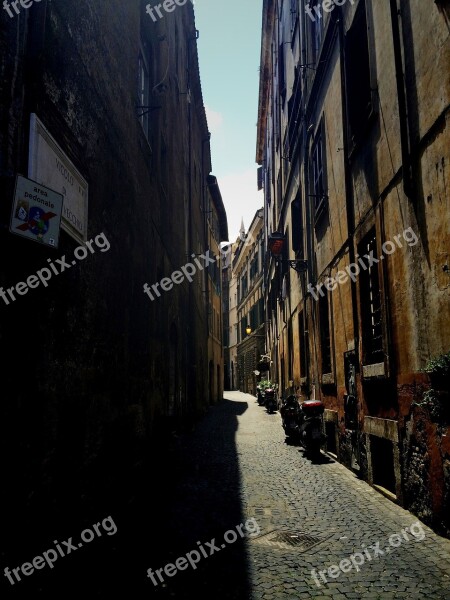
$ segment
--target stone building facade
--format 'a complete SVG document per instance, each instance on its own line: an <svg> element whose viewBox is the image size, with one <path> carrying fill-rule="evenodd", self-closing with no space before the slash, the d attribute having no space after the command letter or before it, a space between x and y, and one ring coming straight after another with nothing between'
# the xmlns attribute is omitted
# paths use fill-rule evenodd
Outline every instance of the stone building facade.
<svg viewBox="0 0 450 600"><path fill-rule="evenodd" d="M222 252L222 242L226 242L228 238L227 218L216 176L209 175L208 180L208 192L205 210L207 226L207 245L209 252L217 260L205 271L207 278L207 285L206 289L208 312L208 375L209 397L211 403L216 403L223 399L224 381L224 321L225 315L223 303L223 295L229 291L223 289L222 271L224 259L228 256Z"/></svg>
<svg viewBox="0 0 450 600"><path fill-rule="evenodd" d="M233 260L233 277L237 282L237 384L240 391L256 395L256 385L259 377L255 373L261 357L265 352L265 331L263 281L264 257L264 246L263 209L259 209L256 213L247 232L241 227L240 237Z"/></svg>
<svg viewBox="0 0 450 600"><path fill-rule="evenodd" d="M194 275L171 285L171 275L204 253L208 246L205 204L209 192L220 215L219 238L227 227L217 185L211 193L210 137L202 98L193 7L190 2L154 23L145 10L146 3L133 0L58 2L42 0L13 18L0 10L0 148L1 218L0 245L4 259L0 272L0 287L9 288L64 255L70 266L48 283L7 305L1 301L0 337L3 349L2 378L8 401L2 402L2 422L7 424L2 435L4 485L10 490L4 514L24 516L22 533L12 529L10 541L31 537L30 531L57 514L76 515L88 502L104 503L131 493L129 483L140 466L150 441L191 423L212 401L208 384L208 308L201 259ZM17 173L46 185L60 166L67 181L56 189L79 215L73 221L78 229L71 228L72 217L67 213L57 250L13 235L8 230ZM30 169L36 141L36 122L54 141L64 166L52 163L49 171ZM107 253L98 251L76 265L69 263L77 247L103 233L111 246ZM75 171L87 187L75 189L75 204L70 197ZM143 292L144 283L161 285L152 299ZM222 365L216 339L215 364ZM213 303L220 319L220 300Z"/></svg>
<svg viewBox="0 0 450 600"><path fill-rule="evenodd" d="M232 261L239 242L230 242L221 249L223 254L222 273L224 334L223 332L225 361L224 370L224 390L235 390L237 384L236 379L237 357L237 281L232 272Z"/></svg>
<svg viewBox="0 0 450 600"><path fill-rule="evenodd" d="M450 351L449 242L449 153L450 49L448 31L448 2L423 3L415 0L382 3L359 0L342 3L323 3L286 0L264 0L259 97L257 161L262 167L265 198L264 221L266 239L275 231L287 236L281 264L269 259L265 285L268 344L282 393L297 392L300 398L321 398L326 406L325 417L328 451L393 500L405 506L439 530L449 533L450 439L447 382L429 402L430 380L424 371L429 360ZM288 259L306 261L304 270L291 270Z"/></svg>

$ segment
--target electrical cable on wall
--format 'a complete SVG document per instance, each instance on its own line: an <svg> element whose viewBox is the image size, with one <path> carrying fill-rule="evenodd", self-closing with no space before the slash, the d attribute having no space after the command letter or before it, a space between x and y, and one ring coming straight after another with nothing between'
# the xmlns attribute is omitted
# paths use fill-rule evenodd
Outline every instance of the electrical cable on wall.
<svg viewBox="0 0 450 600"><path fill-rule="evenodd" d="M152 89L152 93L160 86L163 84L167 77L169 69L170 63L170 44L167 39L165 35L160 38L160 41L166 41L168 46L167 51L167 63L165 73L163 79L155 85Z"/></svg>

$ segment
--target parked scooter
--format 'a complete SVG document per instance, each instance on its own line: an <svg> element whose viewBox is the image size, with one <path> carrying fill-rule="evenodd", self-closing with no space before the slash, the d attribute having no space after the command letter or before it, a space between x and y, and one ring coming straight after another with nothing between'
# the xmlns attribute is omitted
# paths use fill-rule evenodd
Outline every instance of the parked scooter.
<svg viewBox="0 0 450 600"><path fill-rule="evenodd" d="M282 418L282 425L286 435L292 439L298 439L300 434L300 406L295 395L290 395L284 400L280 409L280 413Z"/></svg>
<svg viewBox="0 0 450 600"><path fill-rule="evenodd" d="M276 393L275 389L272 387L268 388L266 388L265 393L265 404L267 412L270 414L274 413L277 410Z"/></svg>
<svg viewBox="0 0 450 600"><path fill-rule="evenodd" d="M319 400L307 400L300 404L299 419L299 438L300 442L310 456L315 457L320 456L320 452L321 446L326 442L326 436L323 432L323 422L324 404Z"/></svg>

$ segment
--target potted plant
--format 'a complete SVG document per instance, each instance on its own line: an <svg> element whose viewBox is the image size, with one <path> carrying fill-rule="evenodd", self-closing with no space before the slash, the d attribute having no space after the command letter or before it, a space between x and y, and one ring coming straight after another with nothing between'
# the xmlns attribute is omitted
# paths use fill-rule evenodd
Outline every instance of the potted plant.
<svg viewBox="0 0 450 600"><path fill-rule="evenodd" d="M448 391L450 387L450 351L445 354L442 354L429 360L424 368L424 372L427 373L430 379L431 387L436 390Z"/></svg>
<svg viewBox="0 0 450 600"><path fill-rule="evenodd" d="M414 402L412 406L426 407L434 421L439 422L448 422L450 419L450 405L448 401L450 385L450 352L440 355L429 360L423 370L429 376L431 387L424 393L422 402Z"/></svg>

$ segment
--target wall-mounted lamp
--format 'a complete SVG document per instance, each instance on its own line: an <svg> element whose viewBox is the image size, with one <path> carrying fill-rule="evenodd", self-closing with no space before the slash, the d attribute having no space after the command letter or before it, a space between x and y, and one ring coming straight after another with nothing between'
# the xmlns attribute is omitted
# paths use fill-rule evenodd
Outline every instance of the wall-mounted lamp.
<svg viewBox="0 0 450 600"><path fill-rule="evenodd" d="M249 335L252 334L252 329L250 325L249 324L246 328L246 332L248 336ZM253 333L252 337L260 337L264 338L266 337L265 334L254 334Z"/></svg>
<svg viewBox="0 0 450 600"><path fill-rule="evenodd" d="M269 235L268 240L268 247L270 252L276 263L282 263L287 261L282 258L283 250L287 241L286 239L286 235L280 232L274 232ZM293 260L287 259L289 266L299 273L307 271L307 261L300 259Z"/></svg>

